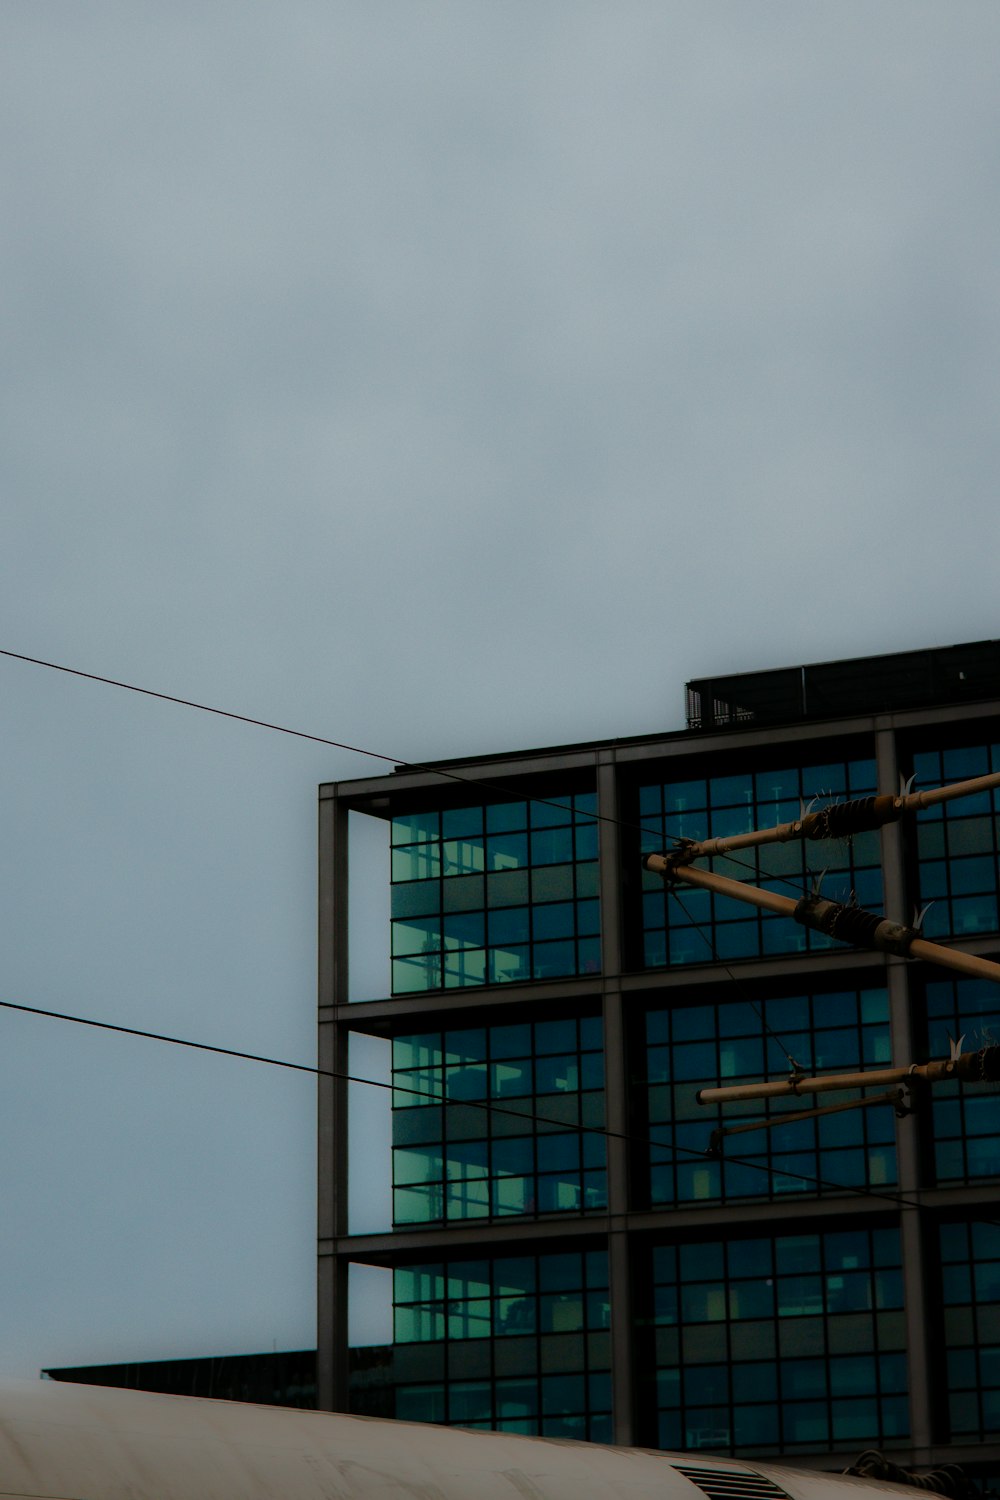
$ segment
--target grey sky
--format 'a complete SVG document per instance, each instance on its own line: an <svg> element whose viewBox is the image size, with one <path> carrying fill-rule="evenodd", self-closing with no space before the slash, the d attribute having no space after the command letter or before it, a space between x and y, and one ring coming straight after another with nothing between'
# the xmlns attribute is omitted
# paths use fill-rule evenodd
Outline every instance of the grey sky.
<svg viewBox="0 0 1000 1500"><path fill-rule="evenodd" d="M678 727L686 677L995 636L1000 366L1000 136L996 87L1000 10L992 1L801 4L800 0L519 3L36 3L8 0L0 60L1 645L415 759ZM315 783L366 772L369 762L1 660L0 996L309 1061L313 1048ZM308 1079L1 1013L0 1362L15 1375L49 1364L298 1346L312 1341L313 1091Z"/></svg>

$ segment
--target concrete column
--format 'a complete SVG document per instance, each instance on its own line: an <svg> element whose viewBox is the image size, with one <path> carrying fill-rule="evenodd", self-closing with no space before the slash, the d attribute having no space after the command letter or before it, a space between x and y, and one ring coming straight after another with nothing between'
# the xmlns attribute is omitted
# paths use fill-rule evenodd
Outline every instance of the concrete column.
<svg viewBox="0 0 1000 1500"><path fill-rule="evenodd" d="M602 971L606 978L620 975L622 968L622 920L621 899L622 893L620 840L619 835L617 781L613 751L603 750L598 753L597 786L597 806L599 816L604 820L599 825Z"/></svg>
<svg viewBox="0 0 1000 1500"><path fill-rule="evenodd" d="M319 808L319 915L318 994L319 1004L318 1081L318 1303L317 1310L318 1404L321 1410L347 1410L348 1401L347 1306L347 1265L339 1265L336 1254L337 1240L347 1233L348 1148L347 1133L347 1027L346 1014L348 975L347 928L348 812L336 797L336 787L323 787Z"/></svg>
<svg viewBox="0 0 1000 1500"><path fill-rule="evenodd" d="M623 999L620 987L622 929L619 828L614 820L600 824L601 902L604 1048L609 1220L608 1237L614 1442L630 1446L636 1442L633 1387L632 1328L629 1239L626 1228L629 1205L629 1147L628 1070ZM598 811L605 820L618 819L617 781L612 751L601 751L598 768Z"/></svg>
<svg viewBox="0 0 1000 1500"><path fill-rule="evenodd" d="M911 1442L915 1451L930 1450L933 1435L929 1365L930 1355L928 1321L926 1314L924 1250L920 1209L903 1206L899 1211L908 1357ZM911 980L915 966L902 959L890 959L887 964L892 1066L904 1066L914 1061ZM912 905L906 887L901 823L885 824L881 832L885 915L904 924L912 918ZM899 1191L903 1198L914 1201L922 1185L918 1118L914 1114L896 1122ZM894 733L887 727L880 727L875 734L879 793L896 795L899 789L899 774Z"/></svg>
<svg viewBox="0 0 1000 1500"><path fill-rule="evenodd" d="M606 1144L608 1176L609 1233L608 1237L614 1437L615 1444L635 1445L634 1369L632 1356L633 1330L629 1236L626 1228L629 1203L629 1128L627 1054L621 989L608 983L603 998L606 1122L608 1133Z"/></svg>
<svg viewBox="0 0 1000 1500"><path fill-rule="evenodd" d="M348 1319L348 1263L330 1251L319 1255L317 1314L317 1405L320 1410L347 1411L349 1407L349 1366L347 1325Z"/></svg>

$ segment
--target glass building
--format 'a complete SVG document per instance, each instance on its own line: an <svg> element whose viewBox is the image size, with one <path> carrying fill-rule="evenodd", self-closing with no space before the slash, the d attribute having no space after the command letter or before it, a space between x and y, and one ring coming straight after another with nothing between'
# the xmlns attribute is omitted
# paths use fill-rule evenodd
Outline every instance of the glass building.
<svg viewBox="0 0 1000 1500"><path fill-rule="evenodd" d="M835 941L784 917L645 873L643 854L797 819L805 809L924 788L1000 771L1000 643L981 644L688 683L686 727L661 734L425 766L320 788L320 1052L318 1404L369 1411L365 1370L378 1362L378 1412L413 1420L743 1457L780 1456L840 1470L866 1447L919 1467L959 1460L986 1475L1000 1470L1000 1096L957 1082L911 1091L909 1112L848 1092L705 1108L696 1096L706 1086L907 1065L1000 1042L1000 985ZM925 906L924 935L970 953L1000 958L1000 792L982 792L846 838L772 844L712 859L716 872L797 898L811 889L906 923ZM376 1038L385 1055L386 1143L349 1142L352 1053L359 1037ZM352 1267L381 1267L393 1327L377 1356L349 1348ZM385 946L382 988L354 984L347 939L379 929ZM386 1184L384 1223L353 1222L350 1164ZM357 827L378 829L385 874L359 873ZM713 1131L751 1127L711 1147ZM833 1110L802 1118L815 1101Z"/></svg>

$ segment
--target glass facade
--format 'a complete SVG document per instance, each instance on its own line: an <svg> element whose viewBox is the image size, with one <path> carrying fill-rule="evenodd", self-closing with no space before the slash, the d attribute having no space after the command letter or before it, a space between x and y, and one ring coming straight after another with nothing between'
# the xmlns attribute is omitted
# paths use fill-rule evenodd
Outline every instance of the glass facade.
<svg viewBox="0 0 1000 1500"><path fill-rule="evenodd" d="M399 1418L554 1437L628 1441L698 1456L775 1457L833 1472L869 1446L908 1466L941 1464L952 1441L985 1472L1000 1472L1000 1229L1000 1115L995 1087L946 1083L911 1089L912 1115L854 1091L700 1107L699 1089L788 1077L793 1065L805 1073L873 1071L1000 1043L1000 986L916 961L851 948L783 917L641 872L638 854L793 821L807 809L876 795L876 756L924 789L1000 770L1000 703L987 718L918 711L766 729L737 717L717 736L690 732L508 757L500 788L429 784L405 771L332 789L337 806L322 937L332 958L342 929L347 813L391 818L391 993L348 1007L343 965L326 962L320 1024L392 1039L392 1229L347 1228L320 1250L340 1267L351 1251L392 1270L394 1335L354 1369L355 1399ZM1000 792L959 800L848 838L765 845L710 862L715 872L798 899L822 874L821 895L883 914L883 849L893 922L932 901L923 931L938 942L1000 933ZM620 836L598 840L597 778L608 810L621 807ZM862 1106L790 1121L811 1107ZM337 1127L335 1078L323 1119ZM718 1127L759 1127L709 1143ZM1000 935L966 947L999 949Z"/></svg>
<svg viewBox="0 0 1000 1500"><path fill-rule="evenodd" d="M396 816L392 823L392 991L396 994L600 972L597 827L595 793L577 793L540 801L510 801Z"/></svg>
<svg viewBox="0 0 1000 1500"><path fill-rule="evenodd" d="M759 1198L889 1184L896 1182L895 1119L892 1107L880 1105L777 1126L726 1138L720 1159L708 1159L704 1153L716 1126L744 1124L858 1097L854 1094L826 1094L811 1100L793 1097L707 1108L696 1103L698 1089L787 1076L790 1067L783 1046L806 1072L846 1070L891 1065L887 993L881 987L750 1001L737 1000L716 1006L698 1004L651 1010L645 1017L643 1056L646 1062L649 1131L650 1199L654 1205L680 1205Z"/></svg>
<svg viewBox="0 0 1000 1500"><path fill-rule="evenodd" d="M651 1255L655 1367L652 1395L656 1409L658 1446L670 1449L743 1454L897 1444L908 1435L907 1370L898 1230L857 1228L844 1231L656 1246Z"/></svg>
<svg viewBox="0 0 1000 1500"><path fill-rule="evenodd" d="M947 1391L951 1439L968 1440L1000 1437L1000 1222L947 1223L940 1227L944 1331L947 1354Z"/></svg>
<svg viewBox="0 0 1000 1500"><path fill-rule="evenodd" d="M998 814L1000 810L1000 791L987 791L921 810L916 816L917 870L920 904L932 903L923 922L923 934L929 938L970 936L998 930ZM923 750L915 754L912 761L917 790L973 778L1000 770L1000 743L985 742L956 748Z"/></svg>
<svg viewBox="0 0 1000 1500"><path fill-rule="evenodd" d="M395 1411L398 1418L528 1434L610 1441L611 1415L608 1267L606 1251L576 1251L445 1261L396 1268L394 1276L394 1346Z"/></svg>
<svg viewBox="0 0 1000 1500"><path fill-rule="evenodd" d="M394 1223L409 1224L580 1211L606 1207L603 1065L600 1017L560 1018L398 1036L393 1042L393 1175Z"/></svg>
<svg viewBox="0 0 1000 1500"><path fill-rule="evenodd" d="M643 853L669 851L676 839L722 837L792 821L800 816L803 803L818 808L829 803L873 795L876 789L875 761L869 757L819 762L645 784L638 789ZM840 945L786 917L758 910L741 901L688 887L668 892L661 877L646 872L643 878L643 965L650 968L819 950ZM847 901L853 891L861 907L879 912L882 898L879 833L869 831L847 840L797 841L748 849L708 861L707 869L794 898L807 893L815 874L826 871L821 893L830 900Z"/></svg>
<svg viewBox="0 0 1000 1500"><path fill-rule="evenodd" d="M995 1091L981 1085L964 1085L954 1081L934 1084L929 1114L931 1150L937 1184L956 1183L1000 1176L1000 1109ZM1000 1041L1000 986L985 980L934 980L926 984L928 1057L935 1059L948 1058L951 1040L962 1040L963 1051L974 1051Z"/></svg>

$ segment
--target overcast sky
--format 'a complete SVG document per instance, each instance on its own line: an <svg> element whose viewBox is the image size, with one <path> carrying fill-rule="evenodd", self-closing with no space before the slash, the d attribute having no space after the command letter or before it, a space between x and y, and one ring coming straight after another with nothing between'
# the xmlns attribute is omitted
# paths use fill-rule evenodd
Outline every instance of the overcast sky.
<svg viewBox="0 0 1000 1500"><path fill-rule="evenodd" d="M0 51L1 646L413 759L681 727L688 677L997 637L997 474L1000 470L1000 7L992 0L650 0L407 0L219 0L6 0ZM315 785L379 765L0 658L0 998L310 1062L314 1049ZM308 1077L0 1011L0 1370L29 1377L47 1365L307 1347L314 1339L314 1089Z"/></svg>

